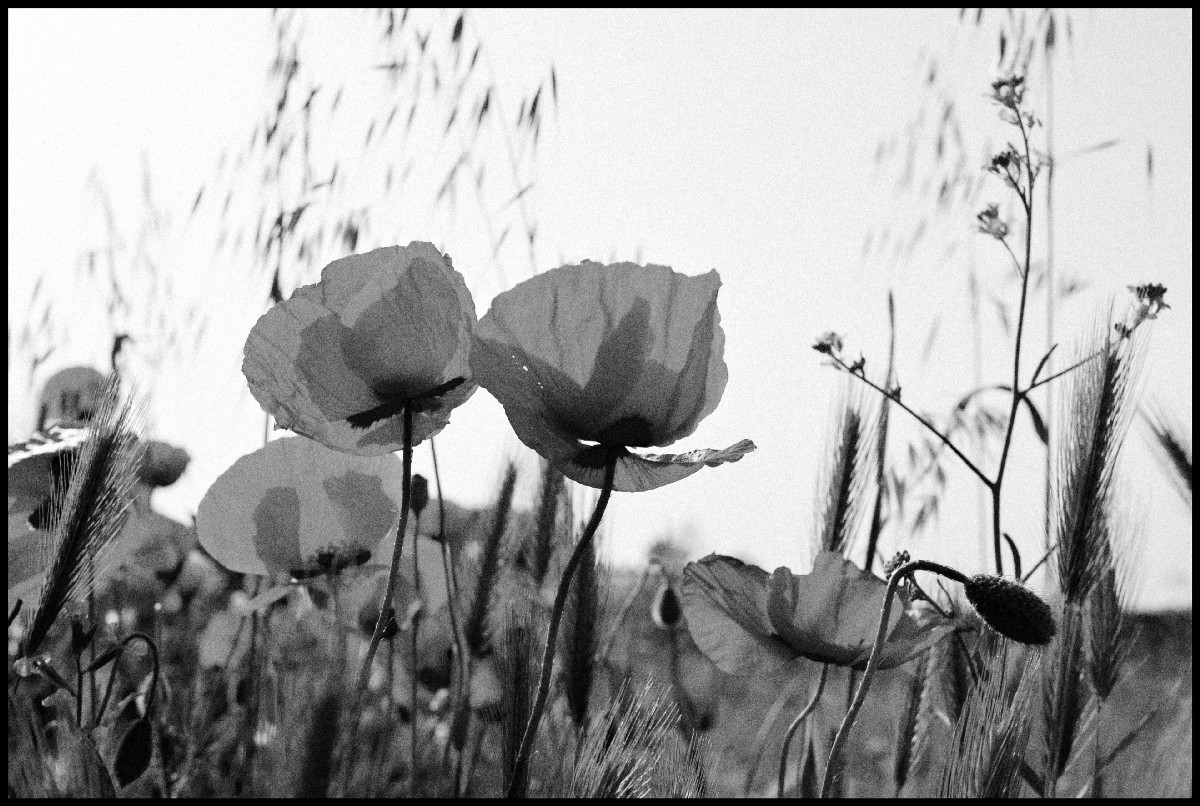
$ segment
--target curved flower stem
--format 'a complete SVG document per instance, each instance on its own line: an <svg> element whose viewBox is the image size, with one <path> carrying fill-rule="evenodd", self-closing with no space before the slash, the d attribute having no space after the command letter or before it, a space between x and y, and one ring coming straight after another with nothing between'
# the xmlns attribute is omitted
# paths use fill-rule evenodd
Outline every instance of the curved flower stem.
<svg viewBox="0 0 1200 806"><path fill-rule="evenodd" d="M410 490L412 471L412 446L411 441L413 412L410 404L406 403L403 406L403 442L402 495L401 508L394 551L391 562L385 595L383 599L368 650L359 674L358 687L360 692L365 691L368 684L373 661L389 618L392 614L392 606L398 575L400 561L410 505Z"/></svg>
<svg viewBox="0 0 1200 806"><path fill-rule="evenodd" d="M451 548L445 531L446 511L435 442L432 437L429 441L438 503L438 539L441 547L442 563L448 598L448 609L455 651L454 655L457 668L454 684L455 695L451 725L451 745L456 751L453 790L455 797L462 798L465 794L462 788L465 759L467 723L470 717L469 702L469 682L471 674L471 659L465 638L462 633L458 602L458 587ZM463 739L459 742L460 729Z"/></svg>
<svg viewBox="0 0 1200 806"><path fill-rule="evenodd" d="M524 733L505 796L515 797L517 782L522 781L531 756L535 739L548 698L559 627L573 575L581 560L586 547L593 541L612 492L618 453L610 451L606 460L604 480L599 500L580 540L573 550L558 587L551 615L537 693L528 724Z"/></svg>
<svg viewBox="0 0 1200 806"><path fill-rule="evenodd" d="M815 708L824 688L828 676L829 664L823 664L817 685L809 701L795 718L786 731L782 746L779 766L777 798L782 798L784 792L789 748L795 733L805 719Z"/></svg>
<svg viewBox="0 0 1200 806"><path fill-rule="evenodd" d="M415 608L410 614L410 644L412 659L410 673L410 725L411 731L410 754L410 793L415 797L417 762L418 704L419 683L417 674L418 668L419 636L418 632L421 610ZM423 606L419 566L419 556L417 543L420 533L420 513L415 516L414 543L412 551L413 590L421 609Z"/></svg>
<svg viewBox="0 0 1200 806"><path fill-rule="evenodd" d="M831 747L822 782L821 799L826 798L838 767L838 758L846 740L847 735L864 703L869 687L881 661L882 648L886 634L893 597L901 581L906 577L919 570L931 571L960 583L967 582L966 576L954 569L934 562L919 560L907 563L896 570L889 579L876 636L867 666L855 696L839 728Z"/></svg>

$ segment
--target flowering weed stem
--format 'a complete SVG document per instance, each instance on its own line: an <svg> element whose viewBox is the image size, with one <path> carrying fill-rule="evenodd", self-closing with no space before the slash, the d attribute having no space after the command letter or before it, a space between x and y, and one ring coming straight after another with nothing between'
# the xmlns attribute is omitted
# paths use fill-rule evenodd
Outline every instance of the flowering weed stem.
<svg viewBox="0 0 1200 806"><path fill-rule="evenodd" d="M512 776L507 787L507 797L513 797L518 783L524 776L524 770L528 766L539 726L548 698L559 627L573 575L587 547L594 539L613 489L618 452L610 449L605 464L605 474L599 500L580 540L573 551L560 581L553 606L535 702L514 764Z"/></svg>
<svg viewBox="0 0 1200 806"><path fill-rule="evenodd" d="M883 395L909 414L927 429L941 440L985 485L992 486L993 481L945 435L925 418L902 401L898 393L883 388L866 377L864 373L856 371L838 355L830 353L830 357L843 369Z"/></svg>

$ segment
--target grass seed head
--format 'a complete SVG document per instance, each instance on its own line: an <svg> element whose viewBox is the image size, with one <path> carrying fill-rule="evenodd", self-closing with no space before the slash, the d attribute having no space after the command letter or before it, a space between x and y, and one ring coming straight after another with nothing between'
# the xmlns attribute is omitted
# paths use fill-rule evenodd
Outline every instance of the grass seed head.
<svg viewBox="0 0 1200 806"><path fill-rule="evenodd" d="M990 575L979 574L968 579L964 586L968 600L987 624L1005 637L1026 644L1047 645L1056 633L1056 625L1049 605L1036 594L1016 581Z"/></svg>

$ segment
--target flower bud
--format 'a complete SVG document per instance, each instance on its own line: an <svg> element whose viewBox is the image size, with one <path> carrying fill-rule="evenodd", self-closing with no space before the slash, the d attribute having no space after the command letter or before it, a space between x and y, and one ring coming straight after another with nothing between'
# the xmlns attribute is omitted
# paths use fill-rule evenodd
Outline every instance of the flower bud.
<svg viewBox="0 0 1200 806"><path fill-rule="evenodd" d="M981 574L971 577L964 585L966 596L974 608L988 625L1004 636L1022 643L1036 645L1047 645L1056 633L1056 625L1049 605L1036 594L1016 581L994 576Z"/></svg>
<svg viewBox="0 0 1200 806"><path fill-rule="evenodd" d="M670 630L679 626L683 615L681 603L678 596L668 582L664 581L657 593L653 602L651 614L655 624L661 629Z"/></svg>
<svg viewBox="0 0 1200 806"><path fill-rule="evenodd" d="M419 474L414 474L411 481L410 492L410 508L419 518L429 501L429 488L427 479L423 476Z"/></svg>

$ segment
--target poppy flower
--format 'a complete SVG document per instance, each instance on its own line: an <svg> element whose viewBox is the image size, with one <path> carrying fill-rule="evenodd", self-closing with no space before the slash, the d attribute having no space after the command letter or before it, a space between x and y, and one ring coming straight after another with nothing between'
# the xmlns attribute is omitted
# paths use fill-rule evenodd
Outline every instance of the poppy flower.
<svg viewBox="0 0 1200 806"><path fill-rule="evenodd" d="M724 450L700 450L682 454L637 454L628 449L665 446L691 434L718 403L728 379L716 297L721 282L715 270L693 278L662 266L624 263L607 266L588 261L543 272L498 296L475 330L470 363L474 378L501 402L518 437L576 483L602 488L607 458L617 456L613 490L630 492L648 490L677 481L709 466L737 460L756 447L747 439Z"/></svg>
<svg viewBox="0 0 1200 806"><path fill-rule="evenodd" d="M469 379L470 332L476 321L474 304L461 275L454 270L449 259L429 243L414 242L405 247L393 246L336 260L323 269L320 282L300 288L261 317L246 340L243 370L251 391L264 410L276 417L276 428L292 430L338 451L372 457L404 448L402 410L408 404L414 413L411 446L439 432L447 423L451 410L465 401L477 387Z"/></svg>
<svg viewBox="0 0 1200 806"><path fill-rule="evenodd" d="M38 422L39 430L54 424L66 427L78 427L90 422L99 407L103 391L108 379L100 372L90 367L82 366L72 366L57 372L47 380L42 390L39 403Z"/></svg>
<svg viewBox="0 0 1200 806"><path fill-rule="evenodd" d="M697 645L721 670L733 675L778 667L800 656L823 663L865 670L875 639L887 583L858 567L835 552L822 552L817 556L812 573L796 575L783 566L772 573L729 557L710 555L685 567L682 598L689 629ZM905 607L891 610L879 668L890 668L901 665L948 634L954 626L927 610L915 607L901 594Z"/></svg>
<svg viewBox="0 0 1200 806"><path fill-rule="evenodd" d="M395 528L401 505L400 475L401 463L397 456L358 457L337 453L306 439L286 438L273 441L252 453L240 458L212 484L200 504L196 521L200 543L214 559L233 572L261 575L286 574L295 578L307 578L371 562L382 539Z"/></svg>

